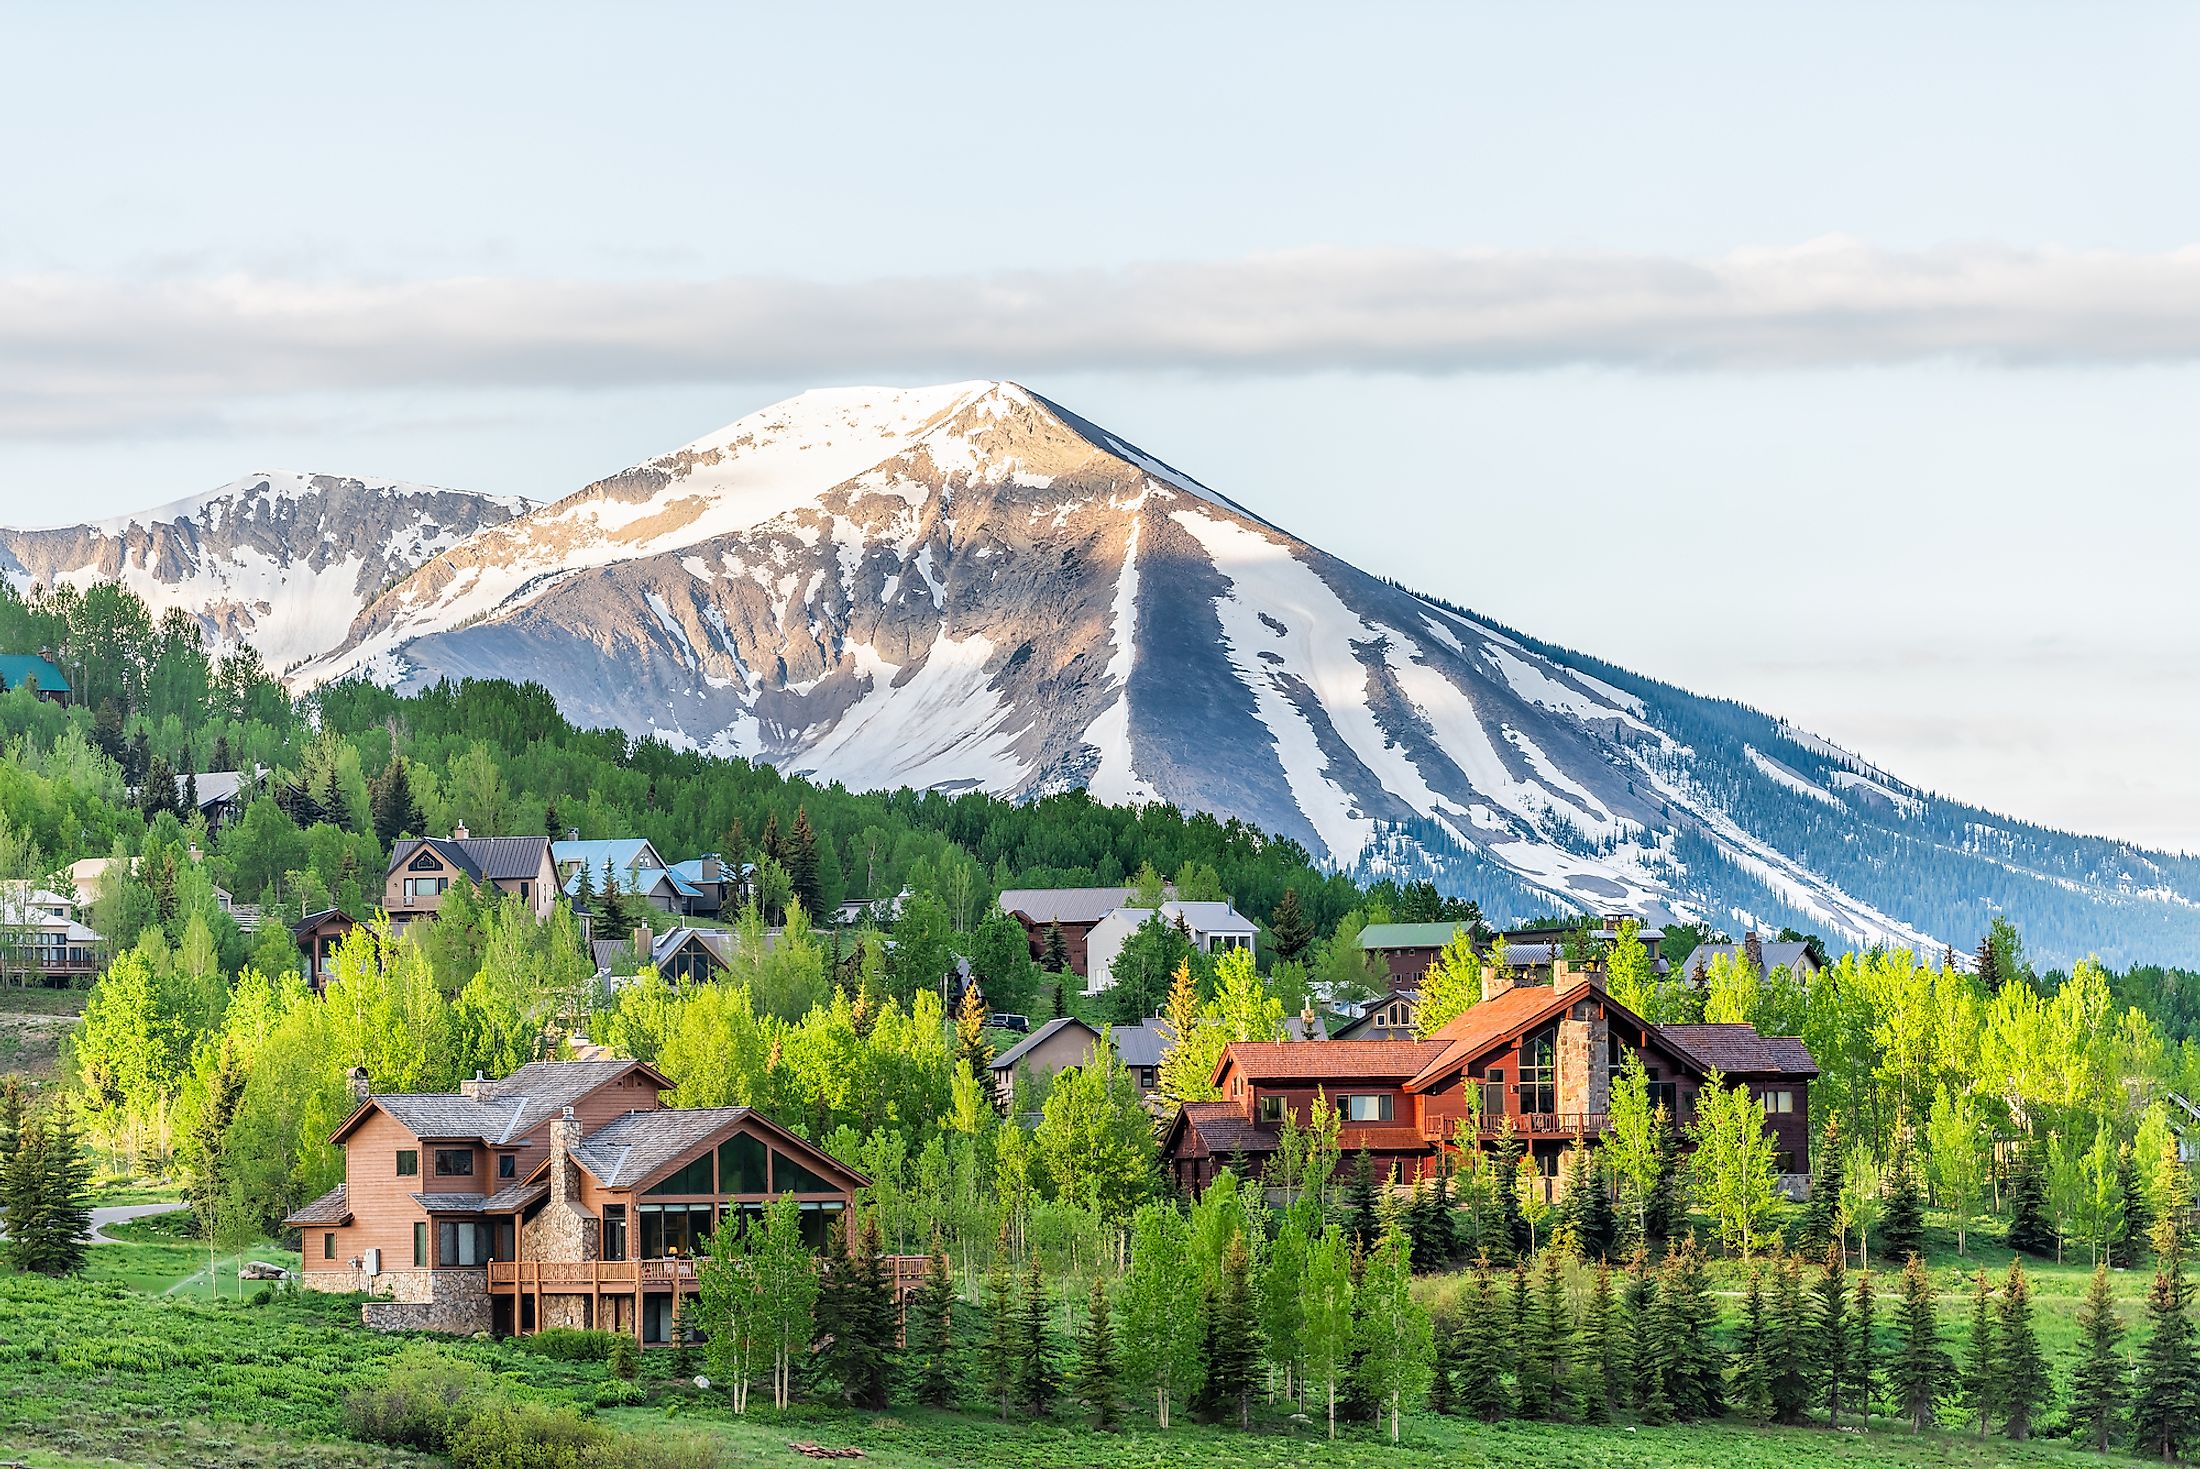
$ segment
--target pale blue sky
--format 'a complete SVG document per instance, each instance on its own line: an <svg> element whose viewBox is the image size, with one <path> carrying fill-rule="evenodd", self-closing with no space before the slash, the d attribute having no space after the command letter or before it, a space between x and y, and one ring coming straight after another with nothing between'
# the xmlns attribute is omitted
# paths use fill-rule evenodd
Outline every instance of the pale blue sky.
<svg viewBox="0 0 2200 1469"><path fill-rule="evenodd" d="M0 518L30 524L153 505L276 464L552 497L818 383L1015 376L1355 562L1648 672L1787 713L1921 783L2052 823L2200 847L2200 777L2180 748L2200 714L2200 597L2189 574L2200 454L2200 192L2190 188L2200 11L2181 6L1409 7L393 6L0 7L0 125L11 159L0 201Z"/></svg>

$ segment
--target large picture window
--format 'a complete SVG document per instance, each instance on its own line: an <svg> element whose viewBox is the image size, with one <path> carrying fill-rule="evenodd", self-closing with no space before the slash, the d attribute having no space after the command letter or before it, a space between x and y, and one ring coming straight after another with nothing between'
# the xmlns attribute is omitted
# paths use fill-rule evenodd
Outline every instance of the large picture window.
<svg viewBox="0 0 2200 1469"><path fill-rule="evenodd" d="M764 1194L770 1191L767 1148L761 1140L749 1134L739 1134L727 1140L718 1150L718 1166L721 1192L729 1194Z"/></svg>
<svg viewBox="0 0 2200 1469"><path fill-rule="evenodd" d="M487 1224L471 1222L443 1221L438 1224L437 1260L438 1266L477 1266L487 1263L494 1253L493 1232Z"/></svg>
<svg viewBox="0 0 2200 1469"><path fill-rule="evenodd" d="M776 1151L773 1155L773 1171L772 1190L777 1193L836 1193L840 1191L836 1185L814 1173L788 1154Z"/></svg>
<svg viewBox="0 0 2200 1469"><path fill-rule="evenodd" d="M1338 1106L1344 1120L1357 1123L1387 1122L1393 1120L1393 1097L1387 1093L1348 1096L1339 1098Z"/></svg>
<svg viewBox="0 0 2200 1469"><path fill-rule="evenodd" d="M707 1195L713 1193L712 1155L707 1152L644 1192L649 1195Z"/></svg>
<svg viewBox="0 0 2200 1469"><path fill-rule="evenodd" d="M1523 1040L1520 1051L1519 1089L1520 1109L1523 1114L1549 1114L1557 1111L1556 1064L1557 1028L1552 1027Z"/></svg>
<svg viewBox="0 0 2200 1469"><path fill-rule="evenodd" d="M471 1177L474 1172L474 1158L473 1149L436 1149L434 1155L434 1174L439 1177Z"/></svg>

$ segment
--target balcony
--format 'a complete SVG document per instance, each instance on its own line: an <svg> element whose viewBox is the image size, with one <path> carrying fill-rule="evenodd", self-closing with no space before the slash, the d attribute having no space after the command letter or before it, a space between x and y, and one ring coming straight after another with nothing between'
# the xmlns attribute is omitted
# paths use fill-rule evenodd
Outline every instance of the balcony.
<svg viewBox="0 0 2200 1469"><path fill-rule="evenodd" d="M1610 1131L1610 1114L1599 1112L1552 1112L1516 1114L1512 1117L1515 1133L1521 1137L1575 1137L1599 1135ZM1499 1118L1485 1116L1480 1136L1494 1139L1500 1132Z"/></svg>
<svg viewBox="0 0 2200 1469"><path fill-rule="evenodd" d="M643 1289L694 1289L697 1269L692 1259L657 1259L641 1261L493 1261L488 1264L488 1282L491 1292L593 1293L602 1291L631 1292L639 1286Z"/></svg>

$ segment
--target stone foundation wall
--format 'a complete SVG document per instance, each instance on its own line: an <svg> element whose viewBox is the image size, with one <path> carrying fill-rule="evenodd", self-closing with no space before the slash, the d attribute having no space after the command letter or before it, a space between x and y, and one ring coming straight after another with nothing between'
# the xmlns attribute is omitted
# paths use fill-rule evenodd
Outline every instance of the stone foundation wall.
<svg viewBox="0 0 2200 1469"><path fill-rule="evenodd" d="M362 1308L362 1320L368 1327L380 1330L421 1330L463 1335L489 1332L492 1320L486 1269L408 1270L383 1272L372 1279L373 1296Z"/></svg>
<svg viewBox="0 0 2200 1469"><path fill-rule="evenodd" d="M537 1317L538 1329L564 1328L589 1329L595 1324L590 1318L591 1297L577 1295L545 1295L541 1299Z"/></svg>

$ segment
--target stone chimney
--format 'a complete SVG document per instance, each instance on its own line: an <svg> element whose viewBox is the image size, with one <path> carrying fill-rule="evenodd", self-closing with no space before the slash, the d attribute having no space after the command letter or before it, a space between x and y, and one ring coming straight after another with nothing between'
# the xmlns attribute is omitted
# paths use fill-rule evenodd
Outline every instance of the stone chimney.
<svg viewBox="0 0 2200 1469"><path fill-rule="evenodd" d="M1509 965L1502 968L1493 964L1485 963L1481 970L1482 999L1488 1000L1514 989L1514 979Z"/></svg>
<svg viewBox="0 0 2200 1469"><path fill-rule="evenodd" d="M1594 976L1594 972L1588 965L1577 969L1561 956L1553 961L1553 987L1560 994L1586 986Z"/></svg>
<svg viewBox="0 0 2200 1469"><path fill-rule="evenodd" d="M458 841L463 841L469 839L469 830L462 821L453 824L452 839Z"/></svg>
<svg viewBox="0 0 2200 1469"><path fill-rule="evenodd" d="M718 853L710 852L702 855L699 865L699 872L702 882L715 883L722 879L721 859Z"/></svg>
<svg viewBox="0 0 2200 1469"><path fill-rule="evenodd" d="M648 956L653 950L654 935L651 927L647 925L638 925L633 929L631 937L632 946L638 956Z"/></svg>
<svg viewBox="0 0 2200 1469"><path fill-rule="evenodd" d="M1745 955L1749 964L1761 978L1766 974L1762 941L1759 934L1754 928L1745 933L1744 946Z"/></svg>
<svg viewBox="0 0 2200 1469"><path fill-rule="evenodd" d="M569 842L578 842L581 838L577 827L569 827L564 838Z"/></svg>
<svg viewBox="0 0 2200 1469"><path fill-rule="evenodd" d="M356 1066L347 1071L347 1080L355 1105L363 1105L369 1098L371 1094L369 1075L364 1067Z"/></svg>
<svg viewBox="0 0 2200 1469"><path fill-rule="evenodd" d="M1317 1027L1315 1010L1310 1002L1303 1007L1300 1015L1302 1039L1310 1041L1324 1039L1324 1033Z"/></svg>
<svg viewBox="0 0 2200 1469"><path fill-rule="evenodd" d="M1558 1110L1562 1113L1586 1113L1596 1117L1609 1113L1609 1028L1603 1005L1585 993L1574 1001L1558 1025L1557 1047Z"/></svg>
<svg viewBox="0 0 2200 1469"><path fill-rule="evenodd" d="M581 1141L581 1125L569 1104L563 1110L563 1115L552 1121L548 1128L549 1158L548 1180L549 1188L548 1200L551 1205L570 1207L577 1205L571 1156Z"/></svg>
<svg viewBox="0 0 2200 1469"><path fill-rule="evenodd" d="M460 1082L459 1093L468 1099L479 1100L483 1095L487 1084L483 1072L478 1068L473 1078Z"/></svg>

